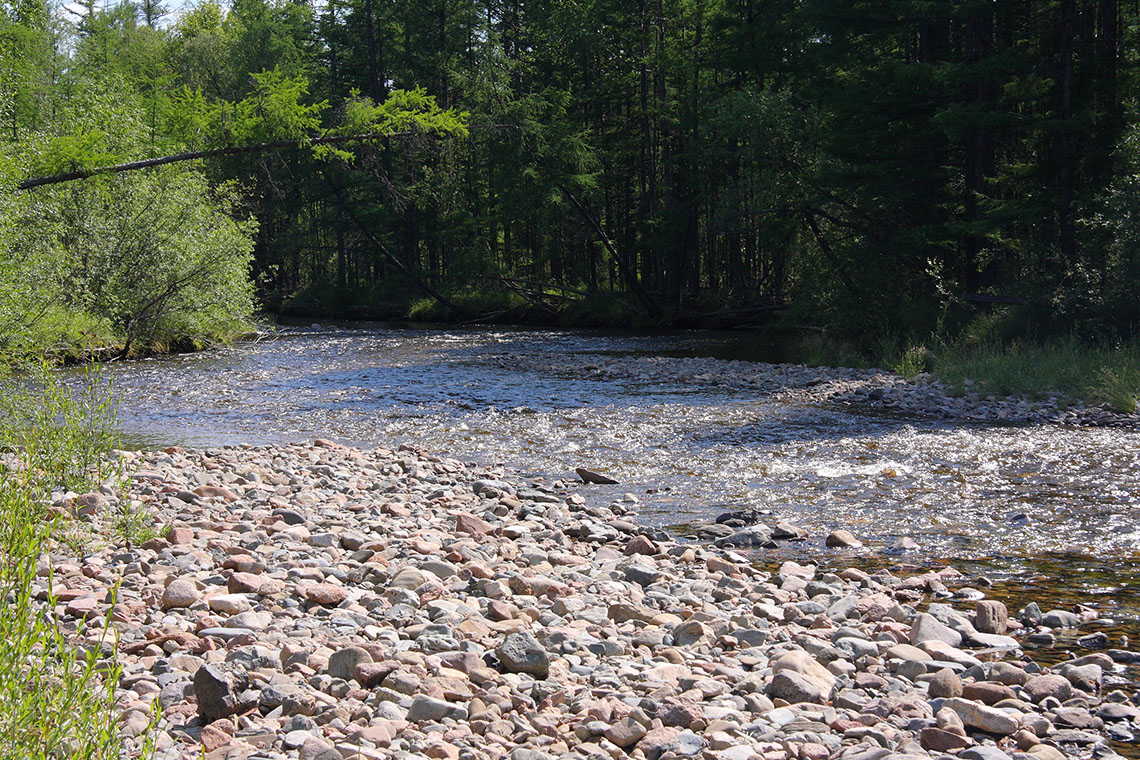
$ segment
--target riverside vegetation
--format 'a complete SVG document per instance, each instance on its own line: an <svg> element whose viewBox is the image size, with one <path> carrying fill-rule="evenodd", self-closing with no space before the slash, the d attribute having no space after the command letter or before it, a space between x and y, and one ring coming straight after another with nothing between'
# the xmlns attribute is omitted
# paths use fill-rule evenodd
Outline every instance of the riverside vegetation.
<svg viewBox="0 0 1140 760"><path fill-rule="evenodd" d="M4 606L0 621L0 755L6 758L76 758L112 760L128 749L120 732L116 687L123 669L114 655L116 643L110 617L75 627L61 615L67 596L55 580L56 565L44 561L56 550L81 557L104 541L117 544L137 536L146 519L127 508L108 519L106 532L98 536L44 508L54 494L104 488L118 470L105 456L115 443L114 407L96 372L89 376L84 390L73 394L61 388L45 370L40 376L42 392L37 395L5 387L0 434L6 452L0 465L0 598ZM150 757L152 748L144 730L141 742L130 747L136 757ZM105 589L105 601L113 605L119 591L113 584Z"/></svg>

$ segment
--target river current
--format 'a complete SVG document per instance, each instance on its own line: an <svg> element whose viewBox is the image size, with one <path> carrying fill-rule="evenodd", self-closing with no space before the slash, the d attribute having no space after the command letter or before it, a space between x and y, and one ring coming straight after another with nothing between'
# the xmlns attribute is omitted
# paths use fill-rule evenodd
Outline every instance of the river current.
<svg viewBox="0 0 1140 760"><path fill-rule="evenodd" d="M363 447L405 444L483 464L501 464L526 478L571 479L576 466L604 472L620 485L582 487L593 498L611 500L631 493L640 500L639 518L682 534L728 509L757 508L806 529L813 538L782 551L823 555L822 537L833 528L847 528L866 542L865 556L878 556L900 537L914 539L922 562L954 560L1008 583L1044 585L1104 606L1120 617L1137 617L1140 545L1140 433L1055 426L993 426L874 413L849 407L789 402L775 392L787 367L740 363L771 353L756 336L694 332L653 335L485 328L346 327L318 325L285 329L266 339L201 353L119 363L112 370L125 441L134 446L262 444L324 437ZM771 385L722 382L741 366L773 377Z"/></svg>

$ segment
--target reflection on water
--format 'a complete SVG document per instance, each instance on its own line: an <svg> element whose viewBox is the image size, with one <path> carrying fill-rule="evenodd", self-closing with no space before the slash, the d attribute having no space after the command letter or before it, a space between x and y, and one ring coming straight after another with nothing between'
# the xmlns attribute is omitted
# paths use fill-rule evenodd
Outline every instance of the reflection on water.
<svg viewBox="0 0 1140 760"><path fill-rule="evenodd" d="M847 527L877 548L902 535L917 540L925 558L1002 558L1010 573L1018 572L1013 558L1045 553L1129 557L1140 547L1137 500L1140 489L1140 434L1110 430L967 425L780 402L758 385L735 387L701 382L700 361L721 372L727 357L762 355L765 347L754 338L693 332L657 336L492 329L420 329L377 326L365 329L318 327L286 330L274 339L198 354L118 364L112 374L123 401L124 434L137 446L264 443L327 437L360 446L410 444L482 463L504 463L531 475L562 478L580 466L607 472L623 485L590 490L600 499L633 492L643 500L642 519L669 525L708 519L726 507L763 506L819 536L836 527ZM594 371L599 362L634 360L660 357L618 380ZM667 371L685 362L686 374ZM777 366L771 390L779 389Z"/></svg>

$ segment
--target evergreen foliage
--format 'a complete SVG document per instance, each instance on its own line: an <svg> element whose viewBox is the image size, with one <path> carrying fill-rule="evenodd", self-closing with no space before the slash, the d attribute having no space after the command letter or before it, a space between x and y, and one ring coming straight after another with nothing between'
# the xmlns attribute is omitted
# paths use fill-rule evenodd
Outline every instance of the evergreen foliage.
<svg viewBox="0 0 1140 760"><path fill-rule="evenodd" d="M197 151L188 167L85 182L100 189L31 190L40 200L4 197L4 208L18 220L25 204L85 205L83 224L146 198L211 207L214 219L237 216L211 244L230 250L233 317L248 314L250 301L237 273L248 256L267 307L340 316L406 316L415 303L417 313L528 319L599 319L644 324L749 322L767 306L788 306L789 322L825 326L840 339L895 335L901 347L961 330L995 303L1020 305L1030 332L1077 332L1092 340L1130 335L1140 315L1131 283L1136 276L1138 9L1115 0L949 0L937 4L910 0L670 0L559 2L552 0L335 0L320 4L275 0L206 2L172 15L156 3L96 4L68 31L41 0L6 0L0 28L4 76L2 120L11 155L4 182ZM121 337L139 308L72 293L89 304L81 323ZM61 237L47 235L33 255L37 276L60 266ZM155 338L205 329L177 322L178 328L154 328Z"/></svg>

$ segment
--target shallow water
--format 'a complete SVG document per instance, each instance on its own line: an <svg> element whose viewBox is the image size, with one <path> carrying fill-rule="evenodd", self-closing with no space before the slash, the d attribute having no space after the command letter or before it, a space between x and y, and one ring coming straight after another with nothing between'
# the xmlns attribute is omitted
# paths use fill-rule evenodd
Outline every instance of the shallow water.
<svg viewBox="0 0 1140 760"><path fill-rule="evenodd" d="M116 364L113 370L126 440L135 446L257 444L326 437L359 446L410 444L484 464L503 463L527 476L572 477L575 466L602 471L621 481L619 486L587 488L593 498L609 500L630 492L642 499L641 518L668 527L709 520L727 508L760 507L821 536L835 527L848 527L876 553L899 536L917 540L924 561L977 559L977 569L1013 583L1044 573L1058 575L1049 587L1113 604L1122 618L1137 618L1135 557L1140 556L1140 433L1047 426L1002 427L948 422L781 401L774 395L786 380L787 367L731 362L731 358L763 359L771 349L755 336L694 332L659 335L493 329L317 326L285 329L275 338L210 352ZM743 368L762 381L736 386L722 379ZM825 551L817 539L788 549L818 555ZM1053 557L1043 571L1032 558ZM627 365L628 372L598 371Z"/></svg>

